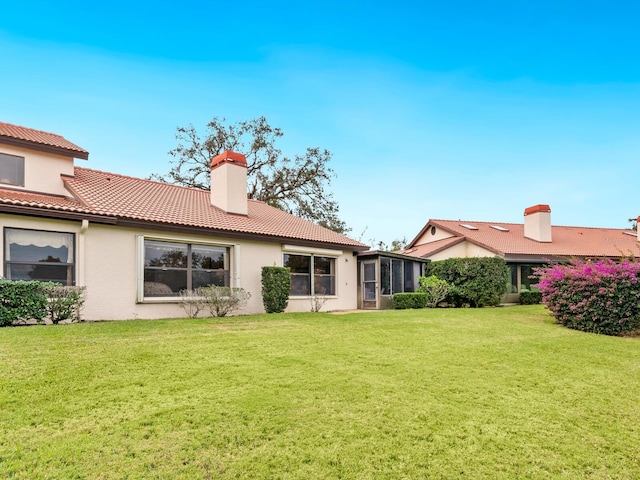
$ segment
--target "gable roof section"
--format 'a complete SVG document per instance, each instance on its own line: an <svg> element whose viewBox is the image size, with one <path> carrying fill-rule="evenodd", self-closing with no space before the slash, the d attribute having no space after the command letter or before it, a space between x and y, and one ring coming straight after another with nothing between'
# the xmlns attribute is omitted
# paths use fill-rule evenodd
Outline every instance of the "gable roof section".
<svg viewBox="0 0 640 480"><path fill-rule="evenodd" d="M124 225L128 222L152 228L159 225L171 228L231 235L239 234L243 236L298 241L308 244L315 243L358 250L367 250L367 246L343 235L258 201L248 200L248 216L229 214L211 205L209 191L195 189L83 168L75 167L73 177L62 176L64 183L73 196L67 197L17 190L9 188L0 188L0 211L37 215L82 218L86 216L104 223L118 223Z"/></svg>
<svg viewBox="0 0 640 480"><path fill-rule="evenodd" d="M435 241L418 245L409 246L400 252L408 255L420 257L427 257L434 255L466 240L464 237L454 236L447 238Z"/></svg>
<svg viewBox="0 0 640 480"><path fill-rule="evenodd" d="M511 223L441 220L430 220L417 237L408 245L407 249L416 248L416 253L422 256L428 256L448 248L455 239L469 241L507 258L527 257L531 256L544 257L618 257L638 253L640 244L634 230L563 226L552 226L552 242L539 242L524 237L524 225ZM429 243L415 244L427 229L433 226L449 231L454 237ZM468 225L478 228L474 231L461 225Z"/></svg>
<svg viewBox="0 0 640 480"><path fill-rule="evenodd" d="M73 158L88 159L89 153L85 150L62 137L56 134L2 122L0 122L0 143L52 153L60 155L69 156Z"/></svg>
<svg viewBox="0 0 640 480"><path fill-rule="evenodd" d="M333 231L258 201L248 200L248 216L230 214L211 205L210 191L195 189L84 168L75 167L73 177L62 177L65 184L77 201L74 205L77 210L119 219L119 224L127 221L180 228L196 229L278 239L294 240L346 247L356 250L367 250L366 245ZM36 206L46 208L60 208L49 204Z"/></svg>

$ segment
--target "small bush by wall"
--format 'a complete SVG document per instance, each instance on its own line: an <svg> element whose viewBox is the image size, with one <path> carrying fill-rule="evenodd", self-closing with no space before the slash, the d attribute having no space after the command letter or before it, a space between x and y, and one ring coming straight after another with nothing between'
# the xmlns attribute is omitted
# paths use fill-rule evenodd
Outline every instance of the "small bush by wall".
<svg viewBox="0 0 640 480"><path fill-rule="evenodd" d="M604 260L593 262L575 261L567 265L557 265L536 269L535 274L539 276L540 280L537 286L542 293L542 300L555 318L557 322L569 328L595 333L610 335L621 335L640 329L640 263L633 261L614 262L610 260Z"/></svg>
<svg viewBox="0 0 640 480"><path fill-rule="evenodd" d="M243 307L248 301L250 297L250 293L241 288L234 288L211 285L204 287L197 288L197 295L203 298L204 304L209 310L212 317L223 317L236 310Z"/></svg>
<svg viewBox="0 0 640 480"><path fill-rule="evenodd" d="M479 307L499 305L501 298L507 291L507 283L509 279L509 271L503 258L497 257L467 257L463 258L452 258L427 264L427 276L434 275L438 278L447 282L453 287L447 299L448 303L458 306L468 305L472 307Z"/></svg>
<svg viewBox="0 0 640 480"><path fill-rule="evenodd" d="M419 277L419 285L418 292L427 294L427 300L426 307L435 308L439 303L445 300L451 291L451 287L447 281L438 278L434 275L427 277Z"/></svg>
<svg viewBox="0 0 640 480"><path fill-rule="evenodd" d="M541 303L542 299L542 293L539 291L524 291L526 292L521 292L519 296L519 300L520 304L525 305L530 305L537 304Z"/></svg>
<svg viewBox="0 0 640 480"><path fill-rule="evenodd" d="M393 309L414 309L425 308L427 304L428 299L428 295L426 293L417 292L413 293L397 293L393 295Z"/></svg>
<svg viewBox="0 0 640 480"><path fill-rule="evenodd" d="M4 279L0 279L0 326L9 326L15 323L24 322L31 320L35 320L41 322L47 315L47 298L45 294L45 283L34 281L12 281Z"/></svg>
<svg viewBox="0 0 640 480"><path fill-rule="evenodd" d="M68 320L72 322L77 322L81 321L81 310L85 300L85 295L86 287L70 286L65 286L58 284L52 284L44 283L44 293L47 299L47 306L46 304L47 315L53 324L57 324L61 321Z"/></svg>
<svg viewBox="0 0 640 480"><path fill-rule="evenodd" d="M277 313L284 312L288 304L290 289L290 269L286 267L268 266L262 267L262 295L264 308L267 313Z"/></svg>
<svg viewBox="0 0 640 480"><path fill-rule="evenodd" d="M32 321L40 323L47 319L56 324L63 320L80 321L80 313L84 301L85 287L65 286L50 282L28 281L15 281L0 279L0 326L5 326Z"/></svg>
<svg viewBox="0 0 640 480"><path fill-rule="evenodd" d="M180 304L189 318L197 318L199 313L204 310L208 310L212 317L223 317L245 306L252 294L241 288L237 288L209 285L191 290L184 290L180 291Z"/></svg>

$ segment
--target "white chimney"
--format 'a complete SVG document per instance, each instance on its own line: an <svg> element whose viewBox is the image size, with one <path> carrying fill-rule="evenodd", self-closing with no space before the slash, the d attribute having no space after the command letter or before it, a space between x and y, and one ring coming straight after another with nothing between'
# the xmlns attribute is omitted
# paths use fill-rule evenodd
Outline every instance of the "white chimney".
<svg viewBox="0 0 640 480"><path fill-rule="evenodd" d="M211 204L229 213L243 215L248 215L247 188L247 165L245 155L230 151L226 151L221 154L213 158L211 162L211 175L210 180Z"/></svg>
<svg viewBox="0 0 640 480"><path fill-rule="evenodd" d="M551 217L550 218L551 210L549 205L540 204L525 209L524 214L524 237L540 242L552 242Z"/></svg>

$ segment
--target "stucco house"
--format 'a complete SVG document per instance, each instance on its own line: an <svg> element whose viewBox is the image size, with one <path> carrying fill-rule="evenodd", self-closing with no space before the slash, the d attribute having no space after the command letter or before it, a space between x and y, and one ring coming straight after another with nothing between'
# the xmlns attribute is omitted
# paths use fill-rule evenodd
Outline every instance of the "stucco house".
<svg viewBox="0 0 640 480"><path fill-rule="evenodd" d="M519 293L530 289L532 281L529 277L533 268L549 263L568 260L572 258L609 258L616 259L626 256L638 256L640 252L640 245L637 231L626 229L593 228L570 226L556 226L551 224L551 210L549 205L541 204L524 209L524 222L518 224L498 222L447 220L429 220L415 238L399 253L433 261L457 257L499 256L505 259L511 274L509 292L504 299L505 303L518 301Z"/></svg>
<svg viewBox="0 0 640 480"><path fill-rule="evenodd" d="M260 202L247 199L247 168L245 156L228 151L211 160L211 191L204 191L75 166L74 159L87 160L90 153L59 135L0 122L0 221L3 245L0 251L4 277L9 279L48 280L87 287L83 317L88 320L182 317L185 313L178 301L180 290L210 284L245 288L252 296L241 313L264 313L261 295L261 270L263 266L290 266L293 273L288 311L309 311L314 294L326 297L325 310L353 309L357 307L358 278L357 253L368 249L364 244Z"/></svg>

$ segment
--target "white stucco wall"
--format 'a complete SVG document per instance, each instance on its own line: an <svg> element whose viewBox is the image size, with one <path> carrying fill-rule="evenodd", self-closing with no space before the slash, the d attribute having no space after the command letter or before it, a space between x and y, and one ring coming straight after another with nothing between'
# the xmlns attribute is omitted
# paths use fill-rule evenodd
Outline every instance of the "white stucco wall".
<svg viewBox="0 0 640 480"><path fill-rule="evenodd" d="M232 266L231 278L252 295L250 301L240 313L264 313L261 295L261 266L282 265L285 246L279 243L228 239L211 236L178 234L150 230L142 231L89 222L82 233L82 221L63 221L13 215L0 214L0 226L5 227L76 233L76 283L87 287L86 301L83 311L83 318L87 320L123 320L136 318L147 319L184 317L185 313L177 301L161 299L142 302L138 301L139 276L142 271L140 267L142 259L138 249L140 235L172 241L218 244L231 247ZM341 252L335 251L336 284L337 296L327 298L323 311L357 308L357 263L350 250ZM287 311L311 311L311 302L308 297L291 297ZM294 253L306 252L327 254L326 250L316 250L297 246ZM0 257L4 266L4 245ZM237 265L233 265L233 257L237 258Z"/></svg>
<svg viewBox="0 0 640 480"><path fill-rule="evenodd" d="M11 186L13 188L22 189L30 191L49 193L59 195L69 195L69 192L65 189L60 174L73 175L73 159L69 157L34 151L2 144L0 147L0 153L4 153L12 155L20 156L25 158L24 167L25 183L24 187Z"/></svg>

